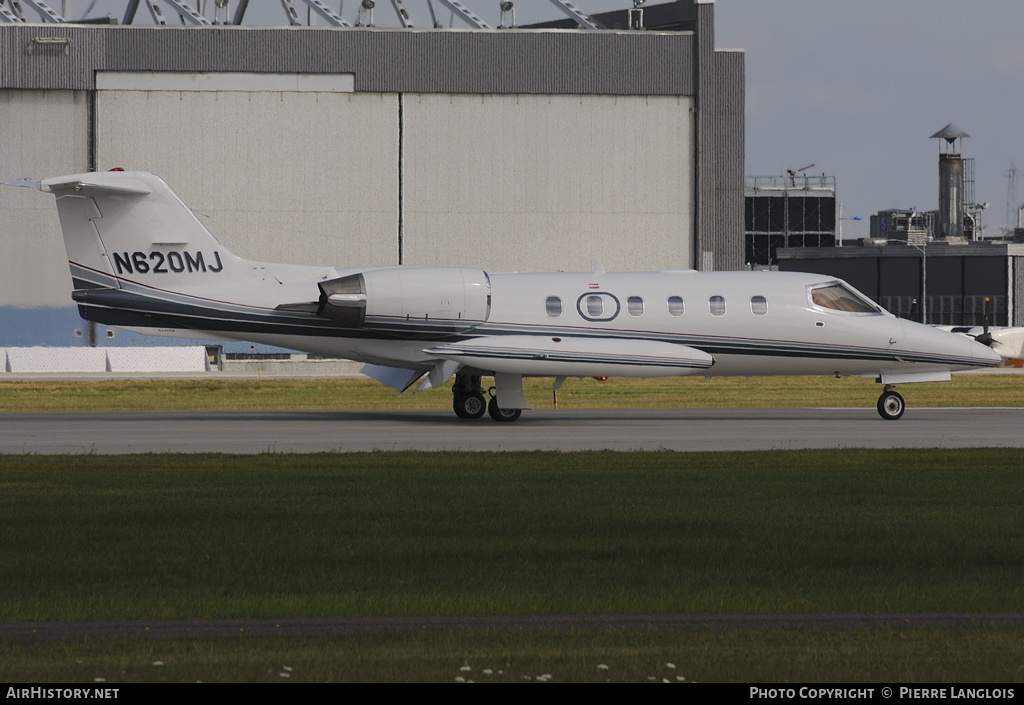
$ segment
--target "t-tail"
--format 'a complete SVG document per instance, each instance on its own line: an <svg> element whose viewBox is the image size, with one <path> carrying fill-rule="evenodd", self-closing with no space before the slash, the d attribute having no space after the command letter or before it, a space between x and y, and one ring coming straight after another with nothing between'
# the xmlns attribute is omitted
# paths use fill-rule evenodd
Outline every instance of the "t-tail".
<svg viewBox="0 0 1024 705"><path fill-rule="evenodd" d="M128 288L134 284L166 290L180 290L233 278L248 268L244 261L227 251L162 179L150 173L113 171L63 176L42 180L37 188L55 195L75 291Z"/></svg>

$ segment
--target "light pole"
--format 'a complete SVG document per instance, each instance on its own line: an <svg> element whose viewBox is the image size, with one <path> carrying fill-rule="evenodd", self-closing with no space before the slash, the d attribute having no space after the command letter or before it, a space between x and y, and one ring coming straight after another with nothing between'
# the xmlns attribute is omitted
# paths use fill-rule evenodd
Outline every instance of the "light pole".
<svg viewBox="0 0 1024 705"><path fill-rule="evenodd" d="M842 212L842 204L840 201L839 206L839 214L838 219L839 223L838 230L838 239L837 246L842 247L843 242L842 225L843 221L848 220L859 221L863 220L861 216L857 215L850 217L843 217Z"/></svg>
<svg viewBox="0 0 1024 705"><path fill-rule="evenodd" d="M891 240L886 240L887 243L891 243L911 246L921 253L922 258L921 263L922 280L921 301L921 324L927 324L928 305L927 302L927 261L926 257L927 239L921 244L900 240ZM908 223L912 224L916 212L913 212Z"/></svg>

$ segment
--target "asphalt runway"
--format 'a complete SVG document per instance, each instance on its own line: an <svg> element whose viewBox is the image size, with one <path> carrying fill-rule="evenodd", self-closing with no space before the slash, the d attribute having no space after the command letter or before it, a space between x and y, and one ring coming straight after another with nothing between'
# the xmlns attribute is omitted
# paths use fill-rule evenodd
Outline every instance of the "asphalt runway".
<svg viewBox="0 0 1024 705"><path fill-rule="evenodd" d="M346 452L381 450L432 450L501 451L540 450L662 450L695 451L821 448L980 447L1024 447L1024 408L910 408L899 422L882 421L874 409L736 409L528 411L514 424L499 424L487 418L465 422L445 411L153 412L22 413L0 414L0 454L109 454L176 452L269 453Z"/></svg>

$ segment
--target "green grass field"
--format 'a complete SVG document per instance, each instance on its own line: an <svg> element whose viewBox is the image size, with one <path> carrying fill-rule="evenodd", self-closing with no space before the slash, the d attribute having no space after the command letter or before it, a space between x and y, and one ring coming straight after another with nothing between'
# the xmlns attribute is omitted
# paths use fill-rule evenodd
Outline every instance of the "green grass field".
<svg viewBox="0 0 1024 705"><path fill-rule="evenodd" d="M792 683L1021 683L1024 666L1024 630L1018 627L908 628L724 631L690 630L668 633L589 631L569 633L426 633L324 637L233 637L202 639L84 639L61 642L0 642L0 679L9 683L67 682L92 684L100 677L104 688L134 682L449 682L462 681L506 683L535 682L548 675L551 682Z"/></svg>
<svg viewBox="0 0 1024 705"><path fill-rule="evenodd" d="M748 453L377 453L342 455L0 457L0 620L233 616L749 611L1017 611L1024 602L1024 493L1017 450L864 451ZM547 673L564 680L675 678L663 664L673 659L690 680L1021 680L1024 628L901 629L649 634L420 634L297 639L91 640L54 643L14 642L0 645L0 680L279 680L286 664L296 680L450 680L468 675L516 681ZM600 661L617 670L597 672Z"/></svg>
<svg viewBox="0 0 1024 705"><path fill-rule="evenodd" d="M377 453L342 455L0 457L0 620L247 616L669 612L1016 610L1024 603L1024 492L1018 450L945 451L803 451L760 453Z"/></svg>
<svg viewBox="0 0 1024 705"><path fill-rule="evenodd" d="M22 381L0 381L0 412L142 410L268 410L451 409L450 384L418 394L401 394L370 379L203 379L198 380ZM861 378L802 377L714 378L709 382L693 377L644 380L617 378L602 382L590 378L567 380L557 394L558 408L651 408L874 407L882 386ZM1024 405L1024 375L985 375L956 375L951 382L904 385L899 388L911 406L962 406L1017 407ZM534 408L550 408L554 405L550 379L526 379L523 393Z"/></svg>

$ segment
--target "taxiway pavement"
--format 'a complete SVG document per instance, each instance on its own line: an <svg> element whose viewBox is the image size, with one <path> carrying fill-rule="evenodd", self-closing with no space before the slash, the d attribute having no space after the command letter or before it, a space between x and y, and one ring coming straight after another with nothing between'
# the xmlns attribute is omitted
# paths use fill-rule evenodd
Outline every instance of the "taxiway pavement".
<svg viewBox="0 0 1024 705"><path fill-rule="evenodd" d="M0 453L71 454L87 453L104 454L177 452L269 453L347 452L381 450L431 450L500 451L541 450L660 450L697 451L819 448L984 447L1024 447L1024 408L910 408L899 422L882 421L874 409L801 409L530 410L516 423L502 424L485 417L475 421L460 421L450 412L430 411L151 412L0 413Z"/></svg>

